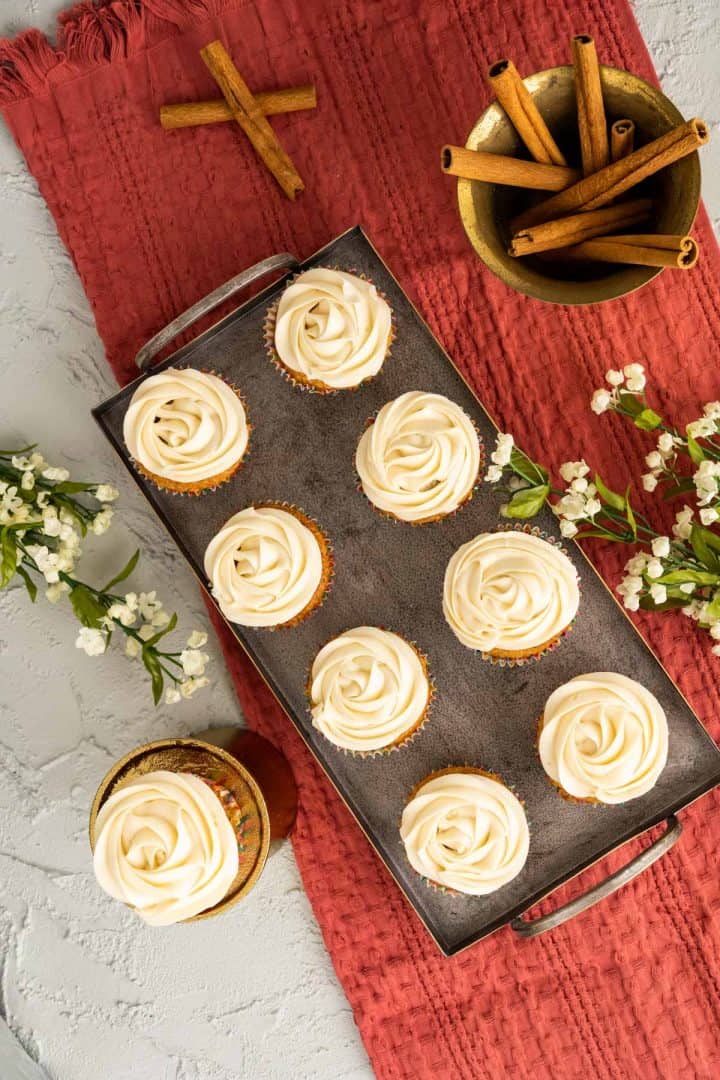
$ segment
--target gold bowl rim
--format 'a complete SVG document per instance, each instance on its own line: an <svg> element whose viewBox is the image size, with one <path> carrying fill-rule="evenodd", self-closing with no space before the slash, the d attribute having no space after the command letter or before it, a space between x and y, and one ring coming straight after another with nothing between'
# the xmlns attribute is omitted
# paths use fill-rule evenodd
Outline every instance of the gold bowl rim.
<svg viewBox="0 0 720 1080"><path fill-rule="evenodd" d="M476 214L473 197L473 184L481 182L458 178L457 199L462 225L475 252L490 271L512 289L529 297L552 303L571 306L589 305L626 296L642 287L663 272L663 268L641 267L626 267L600 279L575 282L553 278L533 271L529 279L522 273L521 264L515 269L499 258L485 239ZM684 117L670 99L660 90L639 76L625 70L600 64L601 78L610 80L622 90L622 84L632 84L641 89L678 124L684 122ZM692 163L693 173L688 190L688 209L681 231L690 232L699 208L701 172L697 150L685 160ZM472 127L465 143L467 149L482 149L480 137L482 127L492 118L511 125L498 102L494 100L484 111ZM533 97L543 85L555 79L573 75L573 65L563 65L537 72L524 78L523 83ZM594 294L583 298L583 292Z"/></svg>
<svg viewBox="0 0 720 1080"><path fill-rule="evenodd" d="M212 917L228 909L249 893L257 882L266 864L270 846L270 820L265 799L257 782L245 766L224 749L195 738L167 738L153 741L134 748L113 764L100 782L92 803L88 827L90 846L94 852L96 819L102 805L111 792L114 784L120 773L135 760L144 757L148 753L185 747L200 750L216 758L231 770L237 772L250 789L257 804L262 824L262 840L256 863L247 879L239 886L212 907L180 922L187 923Z"/></svg>

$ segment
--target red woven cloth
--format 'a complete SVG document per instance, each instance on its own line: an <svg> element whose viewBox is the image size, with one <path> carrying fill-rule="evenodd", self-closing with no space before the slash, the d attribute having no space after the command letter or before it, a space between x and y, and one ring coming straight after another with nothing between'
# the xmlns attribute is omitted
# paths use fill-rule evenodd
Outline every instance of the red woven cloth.
<svg viewBox="0 0 720 1080"><path fill-rule="evenodd" d="M613 417L592 418L587 403L607 367L642 360L663 411L684 422L720 393L717 364L720 260L704 214L696 231L704 251L699 267L688 274L668 273L629 299L582 311L550 306L515 295L483 269L469 247L456 213L455 185L438 170L438 148L446 141L460 142L491 97L482 73L497 56L511 55L523 73L567 62L570 35L584 29L595 37L603 60L654 80L653 70L626 0L122 0L81 5L63 17L58 51L35 31L0 44L0 102L83 279L110 362L120 380L131 378L136 348L180 311L247 265L286 248L304 257L359 220L499 423L550 465L585 454L610 482L620 483L629 465L639 474L649 438ZM451 960L443 959L246 659L218 627L247 720L285 748L301 785L301 808L294 843L303 880L378 1077L392 1078L561 1077L720 1076L718 801L711 794L686 813L682 843L635 882L579 919L537 940L522 943L507 929ZM156 120L162 102L217 96L197 50L215 36L223 39L254 90L315 81L320 99L317 112L272 119L307 185L297 203L287 201L232 124L165 134ZM706 638L687 619L673 615L642 617L642 629L712 733L720 731L718 668ZM615 583L625 552L596 550L597 562ZM584 885L606 874L610 860L583 876Z"/></svg>

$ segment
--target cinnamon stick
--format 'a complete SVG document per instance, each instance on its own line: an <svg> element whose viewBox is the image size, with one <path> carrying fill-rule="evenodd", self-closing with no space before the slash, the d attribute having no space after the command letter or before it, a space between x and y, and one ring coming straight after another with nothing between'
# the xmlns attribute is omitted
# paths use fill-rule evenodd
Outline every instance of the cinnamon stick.
<svg viewBox="0 0 720 1080"><path fill-rule="evenodd" d="M518 134L536 162L564 166L568 163L556 143L530 94L511 60L501 59L492 64L488 71L488 77L498 100Z"/></svg>
<svg viewBox="0 0 720 1080"><path fill-rule="evenodd" d="M232 111L224 99L179 103L162 106L160 110L160 122L162 127L167 130L231 121L233 117ZM265 116L281 114L315 108L318 102L314 85L305 85L296 87L254 94L255 101Z"/></svg>
<svg viewBox="0 0 720 1080"><path fill-rule="evenodd" d="M649 176L690 154L708 141L709 136L707 124L698 118L683 123L656 139L572 186L556 194L520 215L511 225L513 232L572 213L589 211L604 206Z"/></svg>
<svg viewBox="0 0 720 1080"><path fill-rule="evenodd" d="M563 248L606 234L610 231L636 224L648 218L652 209L652 201L648 199L638 199L585 213L573 215L536 226L515 234L508 250L510 255L515 257Z"/></svg>
<svg viewBox="0 0 720 1080"><path fill-rule="evenodd" d="M688 270L696 265L699 255L698 243L690 236L646 234L599 237L588 240L563 250L563 254L568 258L654 267L667 267Z"/></svg>
<svg viewBox="0 0 720 1080"><path fill-rule="evenodd" d="M248 137L258 154L289 198L294 199L297 192L304 190L304 184L290 159L221 42L214 41L201 50L201 56L220 88L234 118Z"/></svg>
<svg viewBox="0 0 720 1080"><path fill-rule="evenodd" d="M511 186L548 191L560 191L577 181L580 177L579 171L567 167L538 163L508 156L472 150L460 146L446 145L441 150L441 168L444 173L472 180L477 180Z"/></svg>
<svg viewBox="0 0 720 1080"><path fill-rule="evenodd" d="M581 155L584 177L594 173L606 166L610 159L607 130L598 59L593 38L586 34L581 34L572 37L572 46Z"/></svg>
<svg viewBox="0 0 720 1080"><path fill-rule="evenodd" d="M611 127L610 136L610 146L611 160L614 162L626 156L633 151L634 144L635 128L634 122L629 119L621 119L614 122Z"/></svg>

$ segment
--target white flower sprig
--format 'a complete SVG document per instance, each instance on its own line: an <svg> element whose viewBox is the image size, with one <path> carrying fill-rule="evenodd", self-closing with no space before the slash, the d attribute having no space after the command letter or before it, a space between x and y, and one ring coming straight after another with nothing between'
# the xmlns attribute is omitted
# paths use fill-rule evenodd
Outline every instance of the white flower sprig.
<svg viewBox="0 0 720 1080"><path fill-rule="evenodd" d="M124 634L126 656L141 659L151 678L154 703L160 702L164 691L168 704L189 696L209 683L204 674L209 658L202 650L208 635L194 630L182 651L168 652L159 647L159 642L177 626L177 616L166 613L155 592L118 594L115 587L128 578L138 562L139 552L135 553L124 568L101 589L80 581L74 574L86 533L103 534L111 524L113 511L108 504L117 500L118 490L107 484L71 481L67 469L49 466L33 446L19 451L0 451L0 589L19 576L32 601L36 600L40 581L45 585L45 597L54 604L66 594L81 625L75 645L91 657L104 654L115 631Z"/></svg>
<svg viewBox="0 0 720 1080"><path fill-rule="evenodd" d="M594 392L590 406L597 415L611 410L631 420L639 429L657 433L656 447L644 458L649 470L640 477L643 490L653 492L659 487L665 499L693 493L698 511L687 505L677 513L670 537L655 531L647 519L630 505L629 488L623 494L610 490L596 473L592 480L585 460L566 462L559 469L565 488L552 487L547 469L531 460L515 446L511 435L501 433L485 479L502 487L511 496L500 510L507 517L526 518L535 516L545 504L558 516L561 534L567 538L595 538L643 546L626 564L625 575L617 589L627 610L679 608L711 633L713 654L720 655L720 534L710 527L720 520L720 401L704 405L703 416L687 425L684 435L664 421L646 402L646 374L641 364L633 364L606 373L606 385Z"/></svg>

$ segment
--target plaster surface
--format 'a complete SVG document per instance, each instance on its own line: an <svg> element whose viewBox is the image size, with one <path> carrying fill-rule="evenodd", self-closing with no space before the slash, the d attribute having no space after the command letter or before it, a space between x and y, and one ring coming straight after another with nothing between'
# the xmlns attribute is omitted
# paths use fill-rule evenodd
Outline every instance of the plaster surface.
<svg viewBox="0 0 720 1080"><path fill-rule="evenodd" d="M157 933L99 891L92 878L86 834L88 808L102 774L129 748L153 738L187 734L204 726L240 721L238 706L218 649L210 641L212 688L180 706L152 708L144 672L115 651L93 660L73 648L77 628L67 606L30 605L23 589L13 588L0 594L0 1012L28 1051L57 1080L364 1080L373 1074L304 893L289 843L274 855L252 897L222 918ZM173 545L134 488L90 417L90 409L115 389L87 302L45 205L5 127L0 129L0 445L41 437L46 457L76 472L113 483L122 490L114 529L89 545L81 567L90 580L123 563L138 545L145 554L134 579L140 589L157 588L187 630L207 624L197 586ZM704 198L717 230L720 225L720 1L637 0L635 10L667 93L686 116L700 115L710 123L715 138L703 154ZM34 25L51 32L60 0L1 0L0 36Z"/></svg>

